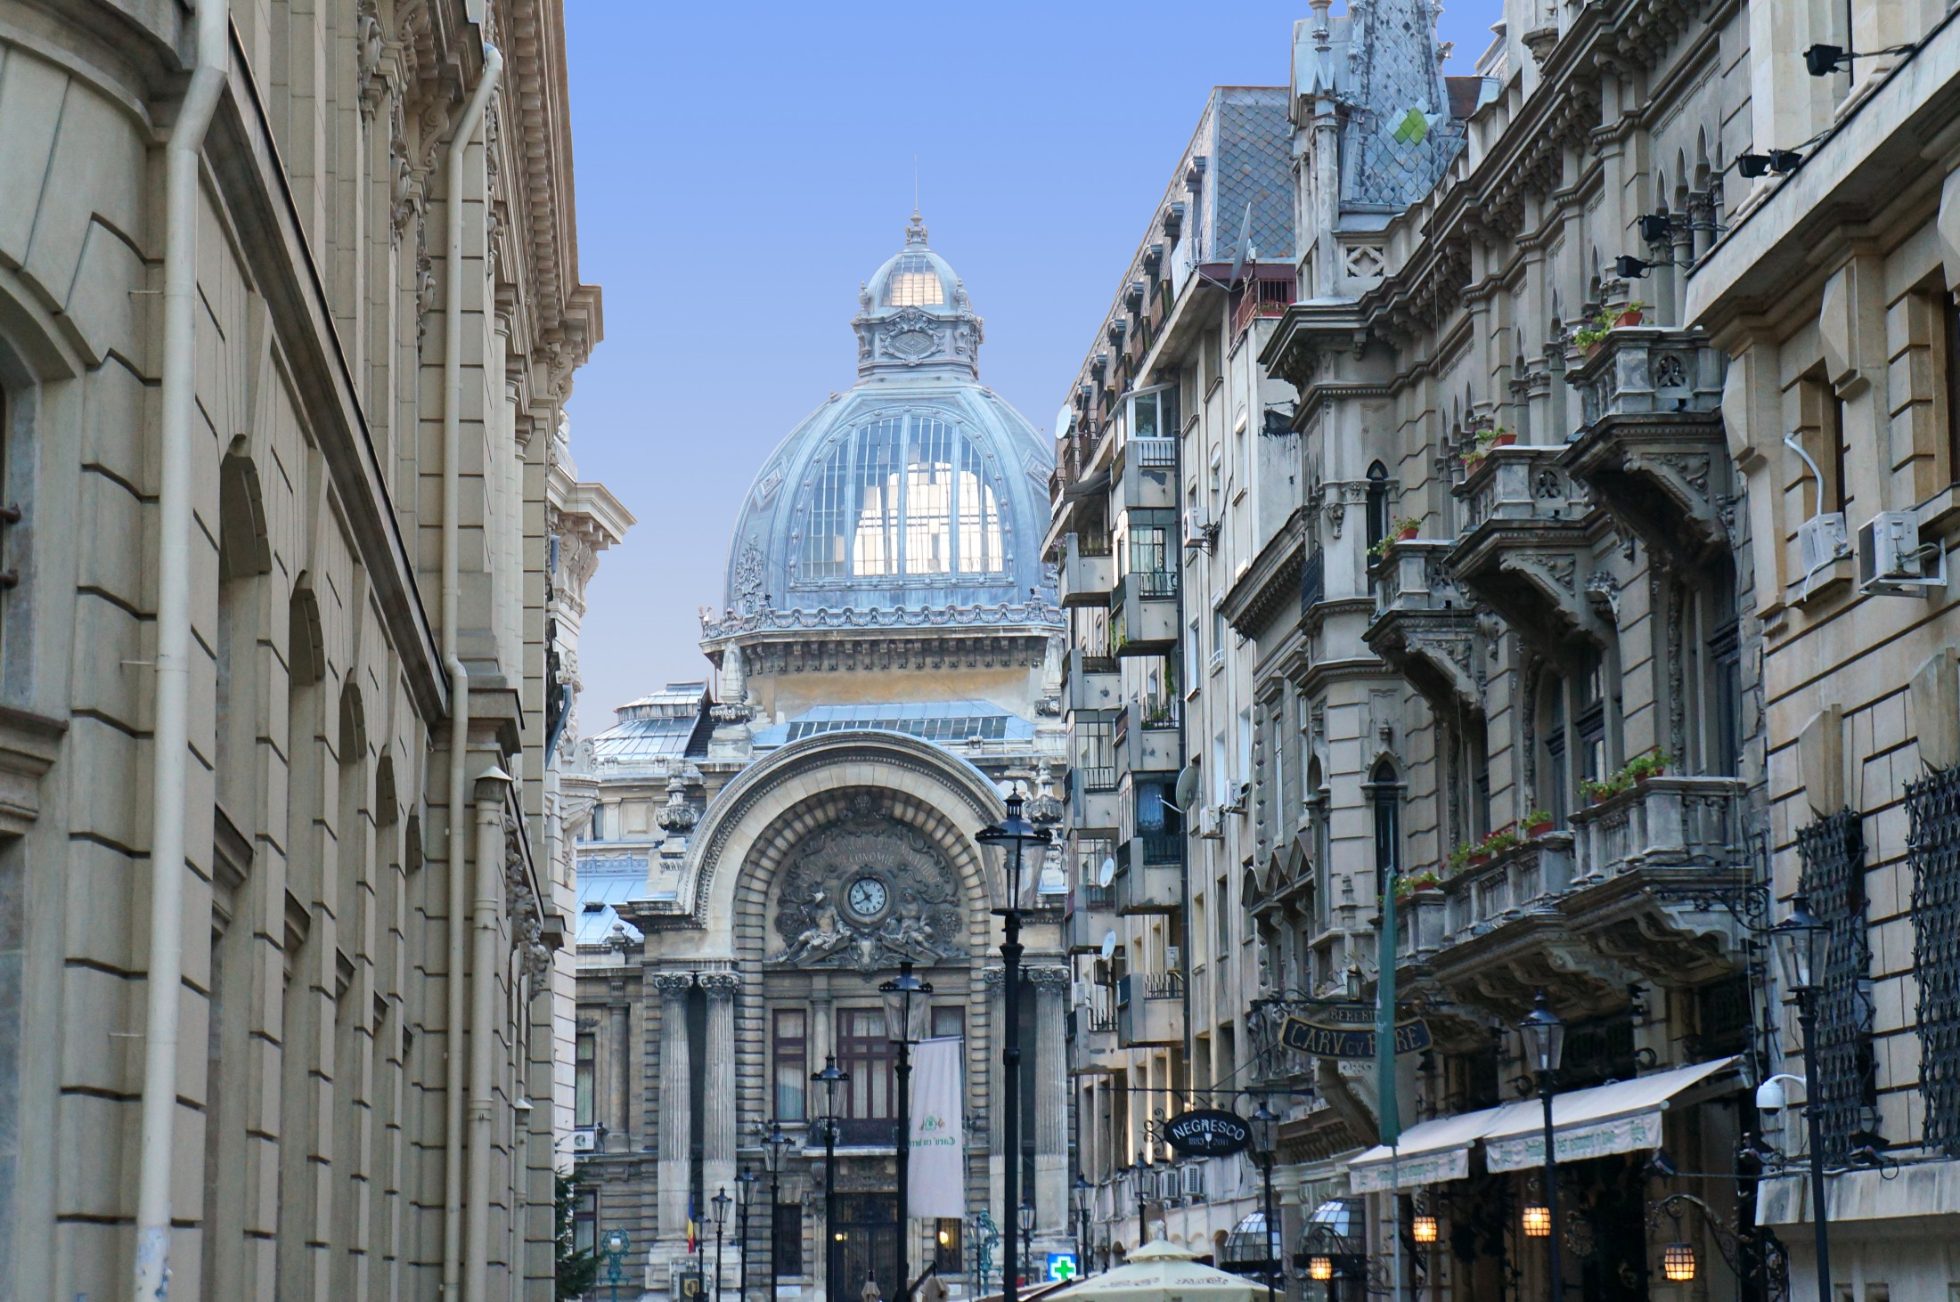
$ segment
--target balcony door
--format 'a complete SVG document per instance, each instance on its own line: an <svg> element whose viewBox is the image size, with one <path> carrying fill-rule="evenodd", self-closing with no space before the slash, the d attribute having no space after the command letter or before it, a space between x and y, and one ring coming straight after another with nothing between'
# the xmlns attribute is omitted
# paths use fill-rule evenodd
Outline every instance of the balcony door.
<svg viewBox="0 0 1960 1302"><path fill-rule="evenodd" d="M836 1035L839 1067L849 1075L848 1084L839 1087L840 1142L849 1145L895 1146L895 1048L887 1037L883 1008L838 1008Z"/></svg>

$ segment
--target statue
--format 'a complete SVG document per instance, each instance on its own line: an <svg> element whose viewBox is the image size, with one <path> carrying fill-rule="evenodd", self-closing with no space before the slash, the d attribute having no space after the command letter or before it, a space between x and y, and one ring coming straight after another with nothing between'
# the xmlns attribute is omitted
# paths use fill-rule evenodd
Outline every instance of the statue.
<svg viewBox="0 0 1960 1302"><path fill-rule="evenodd" d="M791 962L807 961L827 957L852 938L850 933L840 928L837 910L822 886L817 886L809 905L814 916L810 926L794 939L781 956L781 960Z"/></svg>

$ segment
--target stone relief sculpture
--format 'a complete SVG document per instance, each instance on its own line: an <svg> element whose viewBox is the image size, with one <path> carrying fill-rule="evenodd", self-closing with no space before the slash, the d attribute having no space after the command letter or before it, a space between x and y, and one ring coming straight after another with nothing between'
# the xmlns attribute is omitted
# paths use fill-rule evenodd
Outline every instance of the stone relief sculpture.
<svg viewBox="0 0 1960 1302"><path fill-rule="evenodd" d="M784 946L767 961L797 967L848 966L869 973L907 959L930 965L962 958L960 893L956 878L929 842L916 831L888 820L868 795L858 798L848 819L818 834L793 854L779 890L773 928Z"/></svg>

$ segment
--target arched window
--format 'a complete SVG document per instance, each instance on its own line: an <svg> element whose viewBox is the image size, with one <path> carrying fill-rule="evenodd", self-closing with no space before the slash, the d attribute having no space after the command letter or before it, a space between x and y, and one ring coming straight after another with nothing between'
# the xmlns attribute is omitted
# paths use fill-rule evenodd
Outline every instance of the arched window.
<svg viewBox="0 0 1960 1302"><path fill-rule="evenodd" d="M1401 866L1401 834L1399 812L1401 789L1394 767L1386 758L1377 764L1372 772L1368 791L1373 811L1375 862L1378 889L1384 891Z"/></svg>
<svg viewBox="0 0 1960 1302"><path fill-rule="evenodd" d="M1372 548L1389 535L1389 496L1388 473L1382 462L1376 461L1367 469L1366 510L1366 544Z"/></svg>
<svg viewBox="0 0 1960 1302"><path fill-rule="evenodd" d="M801 552L803 577L815 580L952 574L996 574L1006 571L999 487L978 445L954 423L927 413L885 416L844 433L811 477L802 517L809 526Z"/></svg>

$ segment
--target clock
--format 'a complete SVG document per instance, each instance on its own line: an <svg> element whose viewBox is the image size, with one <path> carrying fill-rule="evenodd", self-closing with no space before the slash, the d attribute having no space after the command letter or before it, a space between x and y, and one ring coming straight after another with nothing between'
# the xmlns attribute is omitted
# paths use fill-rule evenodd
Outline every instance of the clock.
<svg viewBox="0 0 1960 1302"><path fill-rule="evenodd" d="M852 882L847 891L846 904L852 913L861 918L871 918L882 912L887 904L887 891L885 885L875 877L863 876Z"/></svg>

